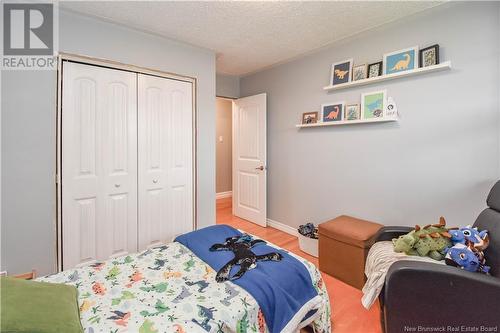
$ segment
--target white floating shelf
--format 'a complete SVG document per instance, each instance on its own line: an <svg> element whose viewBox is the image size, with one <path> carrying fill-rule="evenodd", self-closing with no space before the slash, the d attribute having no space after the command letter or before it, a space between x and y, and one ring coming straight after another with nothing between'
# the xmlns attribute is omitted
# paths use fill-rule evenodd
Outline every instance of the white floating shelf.
<svg viewBox="0 0 500 333"><path fill-rule="evenodd" d="M340 84L333 86L334 85L325 86L323 89L326 91L331 91L345 89L353 87L367 85L381 82L394 79L423 74L441 71L447 70L451 69L451 61L448 61L432 66L417 68L417 69L400 72L384 75L379 76Z"/></svg>
<svg viewBox="0 0 500 333"><path fill-rule="evenodd" d="M298 128L322 127L325 126L346 125L353 124L370 123L387 122L393 122L398 121L398 117L385 117L381 118L364 119L358 120L347 120L337 121L325 122L321 122L310 124L299 124L295 126Z"/></svg>

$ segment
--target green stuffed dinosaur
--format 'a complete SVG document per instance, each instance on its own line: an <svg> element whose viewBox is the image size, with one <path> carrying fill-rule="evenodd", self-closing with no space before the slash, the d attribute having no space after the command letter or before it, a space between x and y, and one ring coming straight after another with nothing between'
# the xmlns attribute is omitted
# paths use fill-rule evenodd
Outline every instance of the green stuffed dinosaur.
<svg viewBox="0 0 500 333"><path fill-rule="evenodd" d="M403 252L409 255L428 256L436 260L443 260L444 256L443 252L445 248L453 246L450 240L451 236L448 232L448 227L447 229L445 219L441 216L439 224L429 225L422 228L420 226L416 225L414 230L407 234L393 239L394 251L397 252Z"/></svg>

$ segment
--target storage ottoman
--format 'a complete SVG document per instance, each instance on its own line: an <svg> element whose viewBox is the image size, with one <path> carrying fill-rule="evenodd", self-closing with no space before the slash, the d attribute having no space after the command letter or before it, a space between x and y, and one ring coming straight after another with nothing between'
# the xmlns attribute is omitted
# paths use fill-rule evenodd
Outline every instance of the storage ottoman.
<svg viewBox="0 0 500 333"><path fill-rule="evenodd" d="M356 288L361 289L366 279L364 274L365 260L370 247L373 241L372 238L383 225L343 215L319 225L319 266L320 270Z"/></svg>

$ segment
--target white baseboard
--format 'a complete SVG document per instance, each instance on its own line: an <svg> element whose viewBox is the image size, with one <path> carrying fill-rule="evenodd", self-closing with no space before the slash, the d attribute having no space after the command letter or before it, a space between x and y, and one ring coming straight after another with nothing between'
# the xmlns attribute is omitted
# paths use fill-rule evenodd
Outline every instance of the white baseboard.
<svg viewBox="0 0 500 333"><path fill-rule="evenodd" d="M225 198L232 197L232 191L225 191L227 192L222 192L216 193L216 199L220 199Z"/></svg>
<svg viewBox="0 0 500 333"><path fill-rule="evenodd" d="M298 235L298 231L294 228L280 222L275 221L268 218L267 221L267 225L271 227L275 228L291 235L296 236Z"/></svg>

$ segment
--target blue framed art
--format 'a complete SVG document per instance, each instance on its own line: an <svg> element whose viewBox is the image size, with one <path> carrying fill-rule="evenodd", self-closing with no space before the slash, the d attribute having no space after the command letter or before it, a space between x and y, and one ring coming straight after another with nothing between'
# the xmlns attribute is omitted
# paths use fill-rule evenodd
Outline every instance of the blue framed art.
<svg viewBox="0 0 500 333"><path fill-rule="evenodd" d="M384 69L383 74L391 74L411 70L418 68L418 57L419 55L418 48L417 46L393 52L384 55L383 64Z"/></svg>
<svg viewBox="0 0 500 333"><path fill-rule="evenodd" d="M321 107L321 121L324 122L330 122L339 121L343 120L343 115L345 102L338 102L334 103L324 104Z"/></svg>
<svg viewBox="0 0 500 333"><path fill-rule="evenodd" d="M349 59L343 61L332 64L330 82L332 86L339 84L350 82L352 78L352 71L353 59Z"/></svg>

